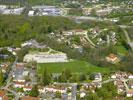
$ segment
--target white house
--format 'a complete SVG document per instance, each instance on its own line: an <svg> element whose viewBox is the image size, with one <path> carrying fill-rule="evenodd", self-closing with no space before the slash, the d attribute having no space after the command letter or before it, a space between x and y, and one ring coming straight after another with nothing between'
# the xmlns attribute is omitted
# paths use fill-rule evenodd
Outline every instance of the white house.
<svg viewBox="0 0 133 100"><path fill-rule="evenodd" d="M67 88L63 87L53 86L48 86L44 88L45 92L53 92L56 93L54 92L66 93L67 92Z"/></svg>
<svg viewBox="0 0 133 100"><path fill-rule="evenodd" d="M7 98L5 91L0 90L0 100L8 100L8 96Z"/></svg>
<svg viewBox="0 0 133 100"><path fill-rule="evenodd" d="M14 85L15 88L23 88L25 86L25 82L15 82Z"/></svg>
<svg viewBox="0 0 133 100"><path fill-rule="evenodd" d="M128 83L129 87L133 89L133 80L129 80Z"/></svg>
<svg viewBox="0 0 133 100"><path fill-rule="evenodd" d="M29 10L28 16L34 16L34 11L32 9L30 12Z"/></svg>
<svg viewBox="0 0 133 100"><path fill-rule="evenodd" d="M25 91L31 91L32 87L33 86L24 86L23 89Z"/></svg>
<svg viewBox="0 0 133 100"><path fill-rule="evenodd" d="M129 74L128 77L129 79L133 79L133 74Z"/></svg>
<svg viewBox="0 0 133 100"><path fill-rule="evenodd" d="M111 77L112 79L116 79L116 75L114 74L112 74Z"/></svg>
<svg viewBox="0 0 133 100"><path fill-rule="evenodd" d="M127 90L126 95L128 97L133 97L133 89L129 89L131 90Z"/></svg>
<svg viewBox="0 0 133 100"><path fill-rule="evenodd" d="M86 94L85 92L81 92L80 94L80 98L84 98Z"/></svg>
<svg viewBox="0 0 133 100"><path fill-rule="evenodd" d="M87 30L77 29L74 30L64 31L63 30L63 34L67 36L76 35L86 35L87 34Z"/></svg>

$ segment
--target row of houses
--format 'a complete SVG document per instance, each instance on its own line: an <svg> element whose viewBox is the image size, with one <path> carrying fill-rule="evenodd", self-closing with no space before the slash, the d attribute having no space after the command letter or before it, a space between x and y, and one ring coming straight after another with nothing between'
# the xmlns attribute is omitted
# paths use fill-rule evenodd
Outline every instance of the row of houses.
<svg viewBox="0 0 133 100"><path fill-rule="evenodd" d="M112 79L118 79L114 81L114 85L116 85L117 89L117 93L120 94L124 94L128 97L133 97L133 74L125 72L124 72L118 71L120 72L113 73L111 76Z"/></svg>

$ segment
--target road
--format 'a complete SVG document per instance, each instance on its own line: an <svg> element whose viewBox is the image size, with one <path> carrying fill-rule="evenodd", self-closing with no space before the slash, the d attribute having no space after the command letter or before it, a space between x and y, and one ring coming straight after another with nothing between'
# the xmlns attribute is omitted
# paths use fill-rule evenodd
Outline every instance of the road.
<svg viewBox="0 0 133 100"><path fill-rule="evenodd" d="M18 58L17 55L15 59L15 60L11 66L11 70L8 75L8 77L6 81L7 82L5 86L0 88L2 89L12 93L14 96L15 94L15 96L14 100L19 100L19 94L18 96L17 92L13 91L14 90L9 89L9 86L13 84L11 81L12 80L13 70L17 62Z"/></svg>

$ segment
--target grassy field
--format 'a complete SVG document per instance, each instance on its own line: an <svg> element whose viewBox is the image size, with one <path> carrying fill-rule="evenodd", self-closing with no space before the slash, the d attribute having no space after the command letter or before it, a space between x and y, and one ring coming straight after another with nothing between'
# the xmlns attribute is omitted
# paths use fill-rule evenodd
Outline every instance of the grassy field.
<svg viewBox="0 0 133 100"><path fill-rule="evenodd" d="M109 68L106 68L98 67L87 62L83 61L73 61L69 62L57 63L48 63L38 64L37 69L39 74L42 73L43 69L46 67L49 72L52 73L58 73L63 72L61 71L65 69L65 68L69 69L74 73L87 73L96 72L100 72L104 73L109 72Z"/></svg>

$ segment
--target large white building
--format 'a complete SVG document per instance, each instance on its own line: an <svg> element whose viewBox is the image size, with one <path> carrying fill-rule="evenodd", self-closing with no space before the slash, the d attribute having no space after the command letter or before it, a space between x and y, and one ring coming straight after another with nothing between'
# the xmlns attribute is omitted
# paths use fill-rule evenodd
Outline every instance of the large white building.
<svg viewBox="0 0 133 100"><path fill-rule="evenodd" d="M35 61L38 63L46 63L59 62L67 62L67 55L63 53L54 53L42 52L39 52L35 53L30 53L26 55L25 54L24 61L24 62L28 62Z"/></svg>

